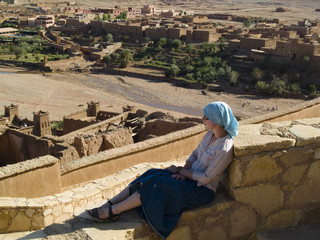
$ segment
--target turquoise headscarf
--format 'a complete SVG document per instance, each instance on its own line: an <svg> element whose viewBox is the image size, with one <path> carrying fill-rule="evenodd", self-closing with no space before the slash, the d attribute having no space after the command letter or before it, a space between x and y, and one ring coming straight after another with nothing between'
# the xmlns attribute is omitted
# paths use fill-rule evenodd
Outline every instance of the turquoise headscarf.
<svg viewBox="0 0 320 240"><path fill-rule="evenodd" d="M203 110L203 111L205 115L209 120L215 124L222 126L227 131L231 138L238 135L238 130L239 126L237 121L233 114L231 109L226 103L222 102L210 102Z"/></svg>

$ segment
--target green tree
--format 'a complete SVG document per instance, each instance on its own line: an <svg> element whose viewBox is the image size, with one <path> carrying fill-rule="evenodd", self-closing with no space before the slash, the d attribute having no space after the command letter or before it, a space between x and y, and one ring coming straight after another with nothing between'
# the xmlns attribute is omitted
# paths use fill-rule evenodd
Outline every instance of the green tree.
<svg viewBox="0 0 320 240"><path fill-rule="evenodd" d="M15 54L17 59L21 58L26 55L27 51L22 47L19 47L15 48Z"/></svg>
<svg viewBox="0 0 320 240"><path fill-rule="evenodd" d="M108 20L107 14L103 13L102 20L104 21Z"/></svg>
<svg viewBox="0 0 320 240"><path fill-rule="evenodd" d="M180 71L180 69L177 65L173 64L171 66L165 73L166 78L176 77Z"/></svg>
<svg viewBox="0 0 320 240"><path fill-rule="evenodd" d="M107 15L107 20L110 20L111 19L111 15L110 10Z"/></svg>
<svg viewBox="0 0 320 240"><path fill-rule="evenodd" d="M251 75L255 82L261 81L263 77L263 75L264 75L262 70L260 68L256 67L254 68L253 69L251 73Z"/></svg>
<svg viewBox="0 0 320 240"><path fill-rule="evenodd" d="M225 49L225 45L226 41L221 35L218 40L218 44L220 51L224 50Z"/></svg>
<svg viewBox="0 0 320 240"><path fill-rule="evenodd" d="M109 55L105 55L102 60L104 63L108 64L112 62L112 57Z"/></svg>
<svg viewBox="0 0 320 240"><path fill-rule="evenodd" d="M195 48L196 47L192 44L188 44L186 48L187 53L192 54L190 53L194 53L193 52Z"/></svg>
<svg viewBox="0 0 320 240"><path fill-rule="evenodd" d="M132 61L133 61L133 55L130 49L123 49L121 53L120 54L119 60L120 62L120 67L123 68L127 67L128 63Z"/></svg>
<svg viewBox="0 0 320 240"><path fill-rule="evenodd" d="M258 81L255 85L255 90L259 93L265 94L270 93L270 88L269 84L263 81Z"/></svg>
<svg viewBox="0 0 320 240"><path fill-rule="evenodd" d="M167 42L167 39L166 38L162 38L157 42L157 46L163 47L166 46Z"/></svg>
<svg viewBox="0 0 320 240"><path fill-rule="evenodd" d="M274 81L273 79L270 85L270 93L277 95L281 95L286 89L286 82L283 80L278 79L274 79Z"/></svg>
<svg viewBox="0 0 320 240"><path fill-rule="evenodd" d="M228 76L229 83L233 86L235 86L239 83L238 82L240 75L239 73L235 71L231 71L231 72Z"/></svg>
<svg viewBox="0 0 320 240"><path fill-rule="evenodd" d="M299 63L300 61L302 67L304 71L308 69L310 65L310 61L311 61L309 56L305 55L302 55L299 60Z"/></svg>
<svg viewBox="0 0 320 240"><path fill-rule="evenodd" d="M243 26L248 28L249 27L252 25L252 21L251 18L246 19L243 23Z"/></svg>
<svg viewBox="0 0 320 240"><path fill-rule="evenodd" d="M127 11L123 11L121 17L122 19L126 20L127 18Z"/></svg>
<svg viewBox="0 0 320 240"><path fill-rule="evenodd" d="M171 47L176 49L180 47L182 44L182 42L178 39L174 39L172 42Z"/></svg>
<svg viewBox="0 0 320 240"><path fill-rule="evenodd" d="M113 40L113 35L110 33L108 33L105 38L105 41L108 42L112 42Z"/></svg>

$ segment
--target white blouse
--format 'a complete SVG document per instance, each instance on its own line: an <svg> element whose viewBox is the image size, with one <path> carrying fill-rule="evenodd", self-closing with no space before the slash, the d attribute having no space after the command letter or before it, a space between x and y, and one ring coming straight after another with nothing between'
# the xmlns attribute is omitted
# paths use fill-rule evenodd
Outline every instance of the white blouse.
<svg viewBox="0 0 320 240"><path fill-rule="evenodd" d="M214 191L217 189L221 176L223 172L228 166L231 162L233 158L233 140L228 134L222 138L218 138L210 144L211 139L214 134L212 130L209 130L205 135L200 143L187 160L188 161L192 162L192 166L190 170L194 173L192 175L194 180L198 181L198 186L204 185Z"/></svg>

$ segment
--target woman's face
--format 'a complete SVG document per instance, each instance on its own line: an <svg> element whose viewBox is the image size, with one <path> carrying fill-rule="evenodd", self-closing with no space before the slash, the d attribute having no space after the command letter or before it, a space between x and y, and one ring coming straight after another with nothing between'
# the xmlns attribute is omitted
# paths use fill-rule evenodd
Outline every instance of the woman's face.
<svg viewBox="0 0 320 240"><path fill-rule="evenodd" d="M209 129L213 130L219 126L220 125L215 124L208 119L205 115L203 115L202 120L205 126L206 130L210 130Z"/></svg>

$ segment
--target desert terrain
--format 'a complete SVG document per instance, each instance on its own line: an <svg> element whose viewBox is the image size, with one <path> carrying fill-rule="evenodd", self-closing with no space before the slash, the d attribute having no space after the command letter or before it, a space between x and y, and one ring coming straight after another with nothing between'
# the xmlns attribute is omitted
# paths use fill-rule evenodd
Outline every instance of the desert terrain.
<svg viewBox="0 0 320 240"><path fill-rule="evenodd" d="M235 114L241 119L268 113L273 109L281 110L289 108L305 101L300 99L278 98L270 98L251 95L244 92L227 91L220 93L190 89L175 86L169 83L152 81L134 78L98 74L63 72L65 73L49 73L44 75L39 73L32 73L25 69L2 66L0 70L0 105L18 104L20 116L32 119L34 111L49 111L51 120L60 120L65 116L86 107L86 103L90 101L100 101L102 110L121 112L124 105L131 105L150 111L160 110L178 115L185 115L202 116L201 109L210 101L225 101L231 106ZM263 1L247 0L234 0L216 1L212 0L196 1L140 0L136 1L120 0L103 1L95 0L80 0L76 3L87 8L94 6L105 8L117 5L138 8L150 3L160 9L182 9L193 10L197 13L227 13L240 15L257 16L272 18L279 18L293 23L306 18L314 20L320 19L320 12L316 12L314 8L320 8L319 0L267 0ZM290 12L280 13L274 11L278 7L290 8ZM20 0L19 4L34 2L29 0ZM48 0L38 0L35 2L51 2ZM242 105L246 102L251 104Z"/></svg>
<svg viewBox="0 0 320 240"><path fill-rule="evenodd" d="M193 10L196 14L207 13L225 13L237 15L244 15L260 17L266 17L270 19L274 18L278 18L282 20L286 20L289 24L294 23L305 18L312 20L320 19L320 12L316 12L315 9L320 7L319 0L242 0L134 0L110 0L106 1L94 0L75 0L77 4L86 8L93 8L93 6L99 8L108 8L118 6L140 8L146 5L155 5L158 10ZM17 4L23 4L36 2L40 3L47 2L57 2L52 0L19 0ZM290 10L290 12L277 12L275 11L279 6Z"/></svg>
<svg viewBox="0 0 320 240"><path fill-rule="evenodd" d="M92 101L100 101L102 110L122 112L122 107L128 105L151 112L156 111L162 111L173 115L179 117L187 115L192 116L202 116L202 110L205 105L212 101L223 101L229 104L238 118L243 119L268 113L274 109L280 110L287 109L305 101L300 99L272 98L262 97L241 93L203 91L199 89L191 89L175 86L167 82L161 82L129 77L102 74L74 73L67 72L61 73L46 73L46 74L27 72L26 69L16 68L0 67L0 105L18 104L19 108L19 112L22 118L33 119L33 112L41 110L49 112L51 121L60 120L65 116L75 112L86 108L86 103ZM4 107L0 112L4 114ZM243 106L246 101L247 105Z"/></svg>

